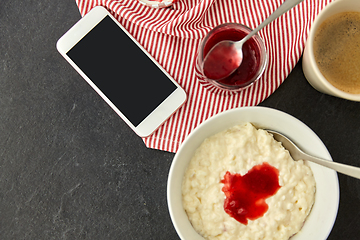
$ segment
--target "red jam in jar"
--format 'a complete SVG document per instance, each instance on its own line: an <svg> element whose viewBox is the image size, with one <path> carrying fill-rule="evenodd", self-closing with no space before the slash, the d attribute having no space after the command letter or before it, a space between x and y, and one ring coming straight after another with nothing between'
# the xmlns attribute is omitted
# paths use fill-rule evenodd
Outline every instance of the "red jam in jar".
<svg viewBox="0 0 360 240"><path fill-rule="evenodd" d="M257 36L253 36L243 44L243 57L242 62L238 69L228 77L222 79L217 81L220 84L230 86L234 86L245 87L253 82L261 75L264 68L266 64L266 54L265 47L259 45L261 44L263 45L261 38ZM245 37L251 30L243 25L235 24L226 24L218 26L220 28L216 28L211 32L209 34L205 40L203 50L203 60L207 54L213 46L222 41L227 40L238 41Z"/></svg>

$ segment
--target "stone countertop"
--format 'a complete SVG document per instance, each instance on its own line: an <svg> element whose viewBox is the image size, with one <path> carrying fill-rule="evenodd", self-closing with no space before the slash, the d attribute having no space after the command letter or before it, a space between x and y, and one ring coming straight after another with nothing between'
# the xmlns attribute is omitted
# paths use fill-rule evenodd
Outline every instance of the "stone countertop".
<svg viewBox="0 0 360 240"><path fill-rule="evenodd" d="M0 239L158 239L179 239L173 226L167 209L166 194L167 176L174 154L146 148L142 141L98 96L73 68L58 53L55 46L57 40L81 17L74 0L53 1L47 0L30 1L12 0L0 0L0 192ZM287 112L307 124L323 141L335 161L360 167L360 104L322 94L313 89L304 78L300 61L287 79L274 94L260 104ZM340 204L336 223L328 239L359 239L360 232L360 181L340 174Z"/></svg>

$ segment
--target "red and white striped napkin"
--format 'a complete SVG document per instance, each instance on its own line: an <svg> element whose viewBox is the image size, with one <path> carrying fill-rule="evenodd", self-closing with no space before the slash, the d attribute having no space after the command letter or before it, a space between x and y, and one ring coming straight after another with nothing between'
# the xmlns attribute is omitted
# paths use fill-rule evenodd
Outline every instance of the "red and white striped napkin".
<svg viewBox="0 0 360 240"><path fill-rule="evenodd" d="M141 4L136 0L75 0L83 16L94 7L100 5L106 7L137 40L184 89L188 96L188 101L151 136L143 139L147 147L175 153L188 134L202 122L212 116L223 111L244 106L255 106L272 94L286 78L301 57L311 24L322 8L333 0L305 0L297 6L286 13L260 31L259 35L264 39L269 58L268 66L260 80L252 86L241 92L234 94L223 94L210 91L198 82L195 75L195 62L197 49L204 35L217 25L228 22L242 23L253 29L269 16L285 0L270 0L266 1L254 0L179 0L168 8L157 9L148 7Z"/></svg>

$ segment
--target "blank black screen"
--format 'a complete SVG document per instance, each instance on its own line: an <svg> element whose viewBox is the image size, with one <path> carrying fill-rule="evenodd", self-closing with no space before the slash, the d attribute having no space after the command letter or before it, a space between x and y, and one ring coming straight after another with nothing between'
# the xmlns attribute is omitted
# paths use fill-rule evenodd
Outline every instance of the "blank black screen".
<svg viewBox="0 0 360 240"><path fill-rule="evenodd" d="M121 29L117 25L109 16L107 16L97 25L71 49L66 53L72 60L88 77L125 116L135 127L177 88L167 77Z"/></svg>

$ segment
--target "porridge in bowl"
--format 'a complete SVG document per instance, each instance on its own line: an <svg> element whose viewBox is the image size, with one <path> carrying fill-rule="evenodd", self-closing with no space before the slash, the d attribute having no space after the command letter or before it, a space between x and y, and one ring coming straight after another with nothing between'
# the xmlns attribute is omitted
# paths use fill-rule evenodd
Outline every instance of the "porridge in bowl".
<svg viewBox="0 0 360 240"><path fill-rule="evenodd" d="M279 239L288 239L300 230L314 203L316 186L312 171L303 161L294 161L281 144L273 139L272 135L264 130L257 129L250 123L245 123L231 128L207 138L196 151L185 173L182 186L182 194L183 206L194 229L206 239Z"/></svg>

